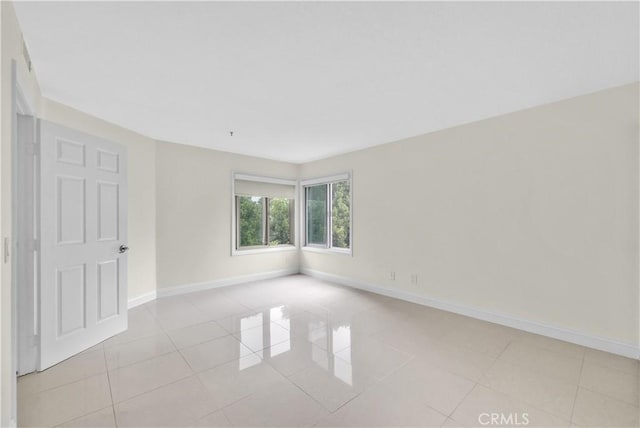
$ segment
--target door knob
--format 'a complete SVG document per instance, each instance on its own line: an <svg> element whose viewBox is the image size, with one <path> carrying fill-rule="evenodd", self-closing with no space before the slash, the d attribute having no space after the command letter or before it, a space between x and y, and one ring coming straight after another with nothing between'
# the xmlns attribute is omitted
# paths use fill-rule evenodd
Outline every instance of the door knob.
<svg viewBox="0 0 640 428"><path fill-rule="evenodd" d="M119 248L119 253L121 254L126 253L129 249L129 247L123 244Z"/></svg>

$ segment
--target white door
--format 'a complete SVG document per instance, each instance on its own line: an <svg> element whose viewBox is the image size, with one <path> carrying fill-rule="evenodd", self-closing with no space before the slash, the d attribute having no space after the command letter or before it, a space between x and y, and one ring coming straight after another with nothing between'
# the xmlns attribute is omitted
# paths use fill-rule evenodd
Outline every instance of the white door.
<svg viewBox="0 0 640 428"><path fill-rule="evenodd" d="M43 370L120 332L127 328L127 257L126 253L127 223L127 207L126 150L120 145L49 122L39 120L40 174L40 351L39 370Z"/></svg>

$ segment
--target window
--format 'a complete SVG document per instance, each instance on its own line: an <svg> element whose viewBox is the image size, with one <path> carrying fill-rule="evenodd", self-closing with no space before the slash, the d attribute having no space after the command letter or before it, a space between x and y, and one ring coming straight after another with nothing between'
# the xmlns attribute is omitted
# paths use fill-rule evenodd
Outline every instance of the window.
<svg viewBox="0 0 640 428"><path fill-rule="evenodd" d="M269 198L267 204L268 222L268 237L267 242L271 245L294 245L292 228L293 226L293 208L294 204L292 199L278 198Z"/></svg>
<svg viewBox="0 0 640 428"><path fill-rule="evenodd" d="M327 184L322 185L312 186L306 188L306 208L307 244L322 245L327 245Z"/></svg>
<svg viewBox="0 0 640 428"><path fill-rule="evenodd" d="M257 196L236 196L236 208L238 215L238 230L239 242L238 249L250 247L267 246L294 245L293 234L293 213L294 203L293 199L283 198L273 198Z"/></svg>
<svg viewBox="0 0 640 428"><path fill-rule="evenodd" d="M294 220L295 204L295 182L287 180L273 179L235 174L234 179L234 210L233 215L235 220L233 254L246 253L252 250L265 250L295 248Z"/></svg>
<svg viewBox="0 0 640 428"><path fill-rule="evenodd" d="M239 216L239 225L238 230L240 238L240 243L239 247L247 247L265 245L265 215L265 202L266 198L253 196L237 196L237 201Z"/></svg>
<svg viewBox="0 0 640 428"><path fill-rule="evenodd" d="M351 246L351 184L349 176L345 175L315 181L303 182L305 203L305 227L306 231L305 246L312 248L333 249L350 252Z"/></svg>
<svg viewBox="0 0 640 428"><path fill-rule="evenodd" d="M330 184L332 197L331 210L332 247L337 248L350 248L350 230L351 226L350 205L350 184L347 180Z"/></svg>

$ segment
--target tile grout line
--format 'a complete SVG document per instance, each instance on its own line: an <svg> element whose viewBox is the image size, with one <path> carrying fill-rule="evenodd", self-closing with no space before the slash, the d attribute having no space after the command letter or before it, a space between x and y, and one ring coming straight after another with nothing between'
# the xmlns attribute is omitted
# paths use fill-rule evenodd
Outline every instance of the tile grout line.
<svg viewBox="0 0 640 428"><path fill-rule="evenodd" d="M477 382L478 385L491 390L495 392L524 403L542 412L557 418L564 420L565 417L542 408L535 404L521 397L516 396L510 393L502 391L487 383L482 382L486 374L485 372ZM547 374L540 373L536 370L524 365L520 365L519 363L504 360L500 360L502 362L534 374L537 377L541 377L549 379L553 379L560 383L573 386L573 384L564 380L559 380ZM487 370L487 371L494 367L498 362L497 357L494 362ZM579 378L576 386L576 396L579 386ZM571 419L567 422L571 423ZM574 400L574 406L575 404L575 398Z"/></svg>
<svg viewBox="0 0 640 428"><path fill-rule="evenodd" d="M542 408L535 404L533 404L529 401L513 395L509 393L506 393L489 386L481 384L477 384L498 394L509 398L518 402L522 403L547 415L571 424L571 420L567 420L563 417Z"/></svg>
<svg viewBox="0 0 640 428"><path fill-rule="evenodd" d="M249 395L243 397L226 405L217 408L217 409L207 413L200 418L199 419L199 420L207 417L213 414L221 411L227 421L233 425L227 415L224 411L224 409L230 406L240 400L252 395L253 394L249 394ZM210 393L209 389L207 387L202 381L198 375L199 374L195 374L196 381L208 392L206 393Z"/></svg>
<svg viewBox="0 0 640 428"><path fill-rule="evenodd" d="M41 393L46 392L82 381L88 378L98 376L103 374L107 371L105 365L105 371L103 371L84 376L78 379L70 381L66 381L62 383L33 392L29 393L26 393L26 396L30 396ZM101 350L94 350L89 352L85 354L86 350L80 353L73 356L41 372L35 371L18 377L34 376L38 376L42 373L46 373L47 370L54 369L57 365L62 364L69 360L69 359L77 357L81 355L85 355L98 352Z"/></svg>
<svg viewBox="0 0 640 428"><path fill-rule="evenodd" d="M597 366L601 368L617 372L625 373L623 374L628 375L634 375L632 376L640 375L640 366L637 371L635 369L635 373L629 370L624 369L598 361L589 360L585 358L584 361L586 363Z"/></svg>
<svg viewBox="0 0 640 428"><path fill-rule="evenodd" d="M612 396L603 392L595 390L591 388L583 386L578 384L578 389L582 389L596 394L601 395L620 404L627 405L636 408L640 408L639 404L630 403L628 402ZM577 392L576 395L577 397Z"/></svg>
<svg viewBox="0 0 640 428"><path fill-rule="evenodd" d="M256 394L262 390L267 388L267 385L255 391L248 393L248 394L231 401L231 402L220 407L215 410L204 415L201 419L220 411L224 414L225 418L233 425L229 418L224 410L237 403L247 398ZM257 352L252 351L252 354L257 356L262 361L266 364L270 366L272 369L286 380L288 380L288 378L280 373L276 369L271 366L261 357L257 354L258 350ZM201 380L196 372L195 376L198 382L202 385L205 390L210 391L206 386ZM242 358L232 360L223 364L235 361L240 361L238 360L245 357L240 357ZM223 365L222 363L221 365L205 370L210 370ZM246 357L250 355L244 356Z"/></svg>
<svg viewBox="0 0 640 428"><path fill-rule="evenodd" d="M75 383L85 381L86 379L106 374L109 387L109 393L111 402L110 406L106 406L83 414L61 422L55 425L57 427L66 423L74 421L103 410L111 406L112 413L114 417L114 422L117 428L117 424L115 421L115 413L112 394L111 389L110 378L109 380L108 370L102 372L87 376L72 382L67 383L30 394L31 395L39 394L43 392L50 391L57 388L66 386ZM103 360L105 363L105 369L106 369L106 357L104 353L104 349L102 349L103 353ZM99 352L97 350L90 352Z"/></svg>
<svg viewBox="0 0 640 428"><path fill-rule="evenodd" d="M464 349L456 349L456 351L464 354L471 355L479 355L483 357L490 358L493 360L489 366L484 370L482 372L480 376L476 379L460 372L454 371L442 364L436 363L438 362L433 363L434 366L448 373L459 377L467 380L477 385L487 371L496 364L498 358L490 357L485 354L480 353L470 352Z"/></svg>
<svg viewBox="0 0 640 428"><path fill-rule="evenodd" d="M103 354L105 365L108 383L109 385L109 390L111 402L111 407L114 420L114 423L116 428L118 427L118 423L115 410L115 403L114 403L112 390L111 383L108 366L107 363L106 354L103 347Z"/></svg>
<svg viewBox="0 0 640 428"><path fill-rule="evenodd" d="M476 381L473 386L465 395L448 415L446 415L448 419L452 419L453 420L452 416L455 412L460 406L471 394L478 386L479 385Z"/></svg>
<svg viewBox="0 0 640 428"><path fill-rule="evenodd" d="M406 366L416 358L416 356L397 349L389 345L386 345L393 349L411 356L408 360L399 366L386 375L379 379L375 379L371 384L365 387L353 397L345 402L333 411L326 409L323 405L319 403L322 407L329 411L330 414L334 414L357 398L367 391L371 389L400 370ZM334 354L332 358L338 358L346 362L346 361L339 357ZM294 385L299 386L295 382ZM300 389L302 387L297 387Z"/></svg>
<svg viewBox="0 0 640 428"><path fill-rule="evenodd" d="M442 426L450 417L446 414L439 410L433 407L427 403L420 402L420 404L429 409L444 417L445 418L443 422L438 426ZM466 398L466 394L465 397L462 399Z"/></svg>
<svg viewBox="0 0 640 428"><path fill-rule="evenodd" d="M502 350L500 352L495 358L496 361L503 355L512 344L514 341L514 339L509 339L509 340Z"/></svg>
<svg viewBox="0 0 640 428"><path fill-rule="evenodd" d="M204 340L205 341L195 343L188 346L187 346L180 348L176 346L176 351L187 349L201 345L215 340L222 339L226 338L233 335L228 333L227 334L213 338ZM175 343L174 341L174 345L175 347Z"/></svg>
<svg viewBox="0 0 640 428"><path fill-rule="evenodd" d="M90 412L59 423L55 425L47 425L44 427L49 428L59 428L64 425L78 420L91 415L102 411L106 409L111 408L111 409L113 413L113 407L112 405L110 406L106 406L104 407ZM115 415L114 418L115 420Z"/></svg>
<svg viewBox="0 0 640 428"><path fill-rule="evenodd" d="M517 368L517 369L547 380L553 380L553 381L561 384L573 386L579 384L580 373L576 382L572 382L572 381L565 378L559 378L550 373L545 372L541 369L530 365L521 363L519 360L514 360L514 361L502 359L496 359L492 364L487 370L488 371L492 369L499 362L508 366Z"/></svg>
<svg viewBox="0 0 640 428"><path fill-rule="evenodd" d="M179 382L184 380L196 374L192 374L191 376L182 377L182 378L174 380L165 384L158 386L143 392L139 393L120 401L116 403L114 401L113 406L114 408L116 404L124 403L140 396L157 390L167 386L172 385Z"/></svg>
<svg viewBox="0 0 640 428"><path fill-rule="evenodd" d="M579 348L580 352L579 356L572 352L555 349L551 346L546 346L542 343L538 343L534 340L528 339L521 337L513 340L523 345L528 345L553 354L559 357L580 359L584 358L585 348L580 345L574 344L569 342L565 342L561 340L538 335L533 333L529 333L529 334L547 339L553 340L561 343L565 345L570 345L573 347Z"/></svg>
<svg viewBox="0 0 640 428"><path fill-rule="evenodd" d="M300 391L312 400L317 404L324 410L325 410L331 414L332 412L328 410L318 401L297 384L289 378L290 377L303 372L309 369L309 367L306 367L295 372L288 376L285 375L281 372L268 361L261 358L264 362L280 375L292 386Z"/></svg>
<svg viewBox="0 0 640 428"><path fill-rule="evenodd" d="M171 343L173 345L174 349L156 354L146 358L116 367L111 368L114 371L120 369L133 366L134 365L154 358L161 357L165 355L170 354L177 351L178 349L175 345L171 339L171 337L163 331L162 334L164 334ZM125 346L130 345L137 342L150 339L156 335L151 336L143 337L136 339L129 342L112 346L111 348L114 349L121 346ZM107 363L107 371L109 371L109 366ZM105 350L105 359L106 357L106 348Z"/></svg>
<svg viewBox="0 0 640 428"><path fill-rule="evenodd" d="M576 386L576 393L575 393L572 407L569 422L573 424L573 419L575 411L575 408L579 391L581 386L582 375L584 366L585 358L584 354L581 361L580 374L578 378L578 382Z"/></svg>
<svg viewBox="0 0 640 428"><path fill-rule="evenodd" d="M314 368L314 366L304 368L293 373L289 376L285 376L281 373L276 368L272 366L276 371L280 374L293 386L299 390L308 397L316 403L316 404L330 415L334 414L336 412L345 405L350 402L354 399L358 397L364 390L360 392L355 396L348 400L333 411L328 409L319 401L305 390L299 385L289 378L296 375L310 370ZM316 424L320 422L318 421Z"/></svg>
<svg viewBox="0 0 640 428"><path fill-rule="evenodd" d="M118 402L119 403L125 402L142 395L173 384L188 378L188 377L198 374L191 367L179 350L176 349L172 351L151 357L128 365L114 369L114 371L133 366L133 365L142 363L162 357L169 355L173 353L177 353L182 359L192 372L191 375L180 378L167 383L156 387L146 391L139 393ZM112 401L114 408L116 403L114 402L112 396ZM109 379L109 370L107 370L107 374ZM110 379L109 381L111 391ZM105 360L106 362L106 355Z"/></svg>

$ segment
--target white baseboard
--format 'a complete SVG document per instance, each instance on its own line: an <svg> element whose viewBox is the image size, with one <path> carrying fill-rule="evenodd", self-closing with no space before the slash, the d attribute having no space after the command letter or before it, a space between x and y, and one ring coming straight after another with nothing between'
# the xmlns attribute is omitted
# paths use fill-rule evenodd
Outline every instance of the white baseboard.
<svg viewBox="0 0 640 428"><path fill-rule="evenodd" d="M640 359L640 346L595 336L572 330L535 321L528 320L505 314L496 313L448 301L431 298L402 290L392 289L341 276L301 267L301 273L310 276L342 285L360 289L387 296L455 313L490 322L561 340L587 347L636 359Z"/></svg>
<svg viewBox="0 0 640 428"><path fill-rule="evenodd" d="M199 291L251 282L256 281L270 279L287 276L300 273L296 267L295 269L289 269L252 274L220 279L216 280L186 284L157 289L157 297L160 298L172 296Z"/></svg>
<svg viewBox="0 0 640 428"><path fill-rule="evenodd" d="M128 309L131 309L153 300L157 299L157 294L156 290L149 292L139 296L132 298L128 300Z"/></svg>

